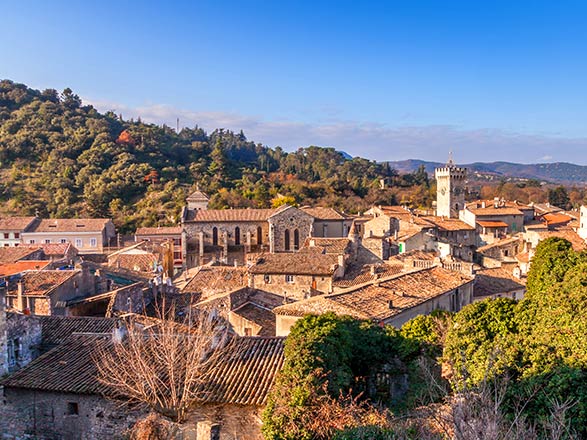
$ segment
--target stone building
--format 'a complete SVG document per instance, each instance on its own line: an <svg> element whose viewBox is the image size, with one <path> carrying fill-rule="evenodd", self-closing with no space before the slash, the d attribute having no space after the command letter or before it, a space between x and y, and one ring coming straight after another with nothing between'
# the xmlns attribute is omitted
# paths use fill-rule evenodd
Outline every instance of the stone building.
<svg viewBox="0 0 587 440"><path fill-rule="evenodd" d="M7 318L5 300L5 289L2 287L0 287L0 377L1 377L8 372L8 365L7 342Z"/></svg>
<svg viewBox="0 0 587 440"><path fill-rule="evenodd" d="M345 268L345 255L315 253L311 252L301 252L289 254L267 254L259 257L249 269L250 279L249 283L250 287L270 292L290 298L299 300L322 293L332 292L334 280L343 276Z"/></svg>
<svg viewBox="0 0 587 440"><path fill-rule="evenodd" d="M43 440L62 438L74 440L97 440L123 438L128 429L139 419L146 416L146 411L131 408L106 397L113 393L96 379L97 371L94 359L98 350L107 349L114 344L111 333L78 334L73 335L44 355L2 381L4 397L0 407L0 431L9 438L33 438ZM215 440L262 440L260 428L260 415L266 403L267 395L283 362L283 338L245 338L237 339L234 349L224 354L214 369L215 373L200 392L202 397L190 413L187 421L182 427L184 438Z"/></svg>
<svg viewBox="0 0 587 440"><path fill-rule="evenodd" d="M522 275L521 269L516 265L505 265L500 267L481 269L476 272L473 296L474 294L474 301L481 301L488 298L508 298L516 300L524 299L526 279Z"/></svg>
<svg viewBox="0 0 587 440"><path fill-rule="evenodd" d="M450 158L448 162L444 167L435 168L435 177L437 185L437 216L441 216L451 218L459 218L459 211L463 209L465 204L465 189L467 172L466 168L457 167Z"/></svg>
<svg viewBox="0 0 587 440"><path fill-rule="evenodd" d="M353 222L353 218L332 208L316 207L302 207L301 209L314 218L312 236L317 237L332 238L347 237L350 231Z"/></svg>
<svg viewBox="0 0 587 440"><path fill-rule="evenodd" d="M482 226L482 223L478 226L478 222L497 222L503 227L503 224L507 225L507 234L515 234L524 230L524 224L531 222L534 218L534 207L516 202L511 202L500 199L491 200L480 200L468 203L460 213L460 219L473 227ZM481 242L477 242L478 247L488 243Z"/></svg>
<svg viewBox="0 0 587 440"><path fill-rule="evenodd" d="M295 322L307 314L314 314L318 315L330 312L341 315L345 315L391 325L398 328L411 319L422 314L428 314L438 309L456 312L466 305L472 302L474 277L435 266L392 275L388 278L377 278L362 285L354 286L339 293L318 296L278 307L273 310L276 316L276 335L286 336Z"/></svg>
<svg viewBox="0 0 587 440"><path fill-rule="evenodd" d="M0 247L12 247L17 246L22 243L21 234L29 229L33 224L37 217L5 217L0 219Z"/></svg>
<svg viewBox="0 0 587 440"><path fill-rule="evenodd" d="M138 228L135 233L135 242L148 241L159 244L171 241L173 244L173 254L174 266L177 270L183 268L182 251L182 226L175 226L173 227L157 227L147 228L149 227Z"/></svg>
<svg viewBox="0 0 587 440"><path fill-rule="evenodd" d="M280 207L276 209L228 209L224 210L190 209L189 204L182 214L183 234L182 238L184 258L188 268L203 264L213 259L222 260L228 262L230 252L240 253L241 261L243 253L256 252L267 250L272 253L277 252L290 252L297 251L306 238L311 235L314 218L300 209L286 205Z"/></svg>

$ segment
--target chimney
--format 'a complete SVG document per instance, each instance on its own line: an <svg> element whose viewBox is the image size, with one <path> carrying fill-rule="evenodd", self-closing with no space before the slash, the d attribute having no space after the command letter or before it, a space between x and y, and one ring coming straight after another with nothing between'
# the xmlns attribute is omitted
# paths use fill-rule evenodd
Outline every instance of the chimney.
<svg viewBox="0 0 587 440"><path fill-rule="evenodd" d="M481 208L486 208L486 202L484 201L482 201L481 206Z"/></svg>
<svg viewBox="0 0 587 440"><path fill-rule="evenodd" d="M24 297L25 289L24 282L23 280L19 280L17 284L17 300L16 309L20 312L24 312L25 308L25 295Z"/></svg>
<svg viewBox="0 0 587 440"><path fill-rule="evenodd" d="M388 300L388 307L390 310L394 308L393 304L393 300Z"/></svg>
<svg viewBox="0 0 587 440"><path fill-rule="evenodd" d="M373 265L370 265L370 275L373 276L376 274L376 267L373 263Z"/></svg>

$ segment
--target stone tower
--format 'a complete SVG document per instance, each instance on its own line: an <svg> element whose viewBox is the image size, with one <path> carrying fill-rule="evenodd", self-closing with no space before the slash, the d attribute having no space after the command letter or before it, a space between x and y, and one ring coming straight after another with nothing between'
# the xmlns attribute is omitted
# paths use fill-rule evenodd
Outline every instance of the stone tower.
<svg viewBox="0 0 587 440"><path fill-rule="evenodd" d="M458 167L455 164L450 156L446 166L435 169L435 175L437 186L437 202L436 215L452 218L459 218L459 210L464 209L465 199L465 185L467 172L466 168Z"/></svg>

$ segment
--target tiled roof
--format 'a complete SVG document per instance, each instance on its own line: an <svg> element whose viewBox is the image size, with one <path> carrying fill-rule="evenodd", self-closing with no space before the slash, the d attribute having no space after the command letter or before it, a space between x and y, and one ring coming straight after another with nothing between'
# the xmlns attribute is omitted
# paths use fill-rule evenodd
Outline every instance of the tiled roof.
<svg viewBox="0 0 587 440"><path fill-rule="evenodd" d="M522 239L518 236L513 236L515 237L506 238L487 245L478 248L476 252L482 253L488 250L505 246L508 246L517 242L521 242L519 243L522 244Z"/></svg>
<svg viewBox="0 0 587 440"><path fill-rule="evenodd" d="M547 225L566 224L573 220L574 219L565 214L561 213L547 213L542 216L542 218L546 221Z"/></svg>
<svg viewBox="0 0 587 440"><path fill-rule="evenodd" d="M35 250L36 249L42 249L45 255L49 257L60 257L65 255L72 246L71 243L41 243L37 244L30 244L20 245L19 247L27 248Z"/></svg>
<svg viewBox="0 0 587 440"><path fill-rule="evenodd" d="M567 229L562 228L552 231L545 231L537 232L541 240L551 237L556 237L563 238L571 242L572 246L575 251L581 251L587 249L587 245L584 239L583 239L573 230L569 228Z"/></svg>
<svg viewBox="0 0 587 440"><path fill-rule="evenodd" d="M462 220L444 217L433 216L424 217L424 221L425 220L431 223L437 227L441 230L446 231L471 231L475 229L475 228L466 223Z"/></svg>
<svg viewBox="0 0 587 440"><path fill-rule="evenodd" d="M0 277L3 277L17 274L25 271L39 269L43 269L47 267L50 263L50 261L23 260L13 263L6 263L0 264Z"/></svg>
<svg viewBox="0 0 587 440"><path fill-rule="evenodd" d="M111 333L116 326L117 319L114 318L73 316L69 317L57 316L39 316L42 330L42 345L57 345L63 343L74 333Z"/></svg>
<svg viewBox="0 0 587 440"><path fill-rule="evenodd" d="M480 200L466 204L466 209L478 216L489 216L512 215L523 215L522 210L529 210L534 209L530 206L521 204L507 201L501 203L496 209L494 200ZM482 206L484 202L485 207Z"/></svg>
<svg viewBox="0 0 587 440"><path fill-rule="evenodd" d="M390 260L395 260L403 262L407 260L428 260L432 261L438 256L436 252L432 251L411 250L411 251L406 252L390 257Z"/></svg>
<svg viewBox="0 0 587 440"><path fill-rule="evenodd" d="M58 392L82 394L104 394L109 390L97 380L97 369L92 357L98 350L108 347L111 343L111 335L95 335L83 334L72 336L51 350L36 359L0 383L6 387L13 387Z"/></svg>
<svg viewBox="0 0 587 440"><path fill-rule="evenodd" d="M365 265L352 266L347 269L343 278L333 282L333 286L339 288L347 288L355 286L379 279L388 277L399 274L404 269L404 265L399 262L395 264L379 264L374 267L374 274L371 274L371 266Z"/></svg>
<svg viewBox="0 0 587 440"><path fill-rule="evenodd" d="M558 212L562 211L562 209L555 206L551 205L548 203L536 203L532 205L537 213L540 214Z"/></svg>
<svg viewBox="0 0 587 440"><path fill-rule="evenodd" d="M0 231L24 231L37 217L4 217L0 219Z"/></svg>
<svg viewBox="0 0 587 440"><path fill-rule="evenodd" d="M283 362L283 338L243 337L237 339L224 354L221 358L201 391L203 403L227 403L243 405L261 405L265 404L268 393L274 382L277 372L281 369ZM41 356L0 383L6 387L10 387L79 394L108 394L108 388L97 380L97 369L93 359L99 349L107 349L112 343L110 334L75 334L53 349Z"/></svg>
<svg viewBox="0 0 587 440"><path fill-rule="evenodd" d="M29 232L37 233L41 232L45 233L50 232L101 232L110 220L111 219L41 219Z"/></svg>
<svg viewBox="0 0 587 440"><path fill-rule="evenodd" d="M191 221L196 222L260 222L267 221L269 217L275 213L276 209L227 209L225 210L199 210Z"/></svg>
<svg viewBox="0 0 587 440"><path fill-rule="evenodd" d="M482 227L487 228L501 228L508 227L508 224L502 221L484 221L478 220L480 221L475 222Z"/></svg>
<svg viewBox="0 0 587 440"><path fill-rule="evenodd" d="M309 313L314 314L319 314L331 311L338 314L344 314L363 319L386 320L401 313L406 310L470 282L473 278L438 267L434 267L403 274L389 280L379 282L347 292L335 294L324 295L281 306L273 310L276 315L301 316Z"/></svg>
<svg viewBox="0 0 587 440"><path fill-rule="evenodd" d="M16 247L0 247L0 263L12 263L18 261L31 255L39 250L38 246L37 248L31 248L18 246Z"/></svg>
<svg viewBox="0 0 587 440"><path fill-rule="evenodd" d="M351 244L351 240L346 238L325 238L307 237L300 252L315 252L327 254L334 254L341 255L347 253Z"/></svg>
<svg viewBox="0 0 587 440"><path fill-rule="evenodd" d="M135 235L139 236L146 235L144 236L163 235L180 235L182 232L182 226L177 226L175 227L149 227L137 228Z"/></svg>
<svg viewBox="0 0 587 440"><path fill-rule="evenodd" d="M224 266L203 266L183 288L181 293L225 292L239 289L248 285L248 278L246 268L242 267Z"/></svg>
<svg viewBox="0 0 587 440"><path fill-rule="evenodd" d="M261 336L272 337L276 335L275 316L272 311L253 302L248 302L230 312L233 313L261 326L261 330L257 336Z"/></svg>
<svg viewBox="0 0 587 440"><path fill-rule="evenodd" d="M209 199L209 197L203 192L199 190L196 190L196 191L190 194L187 198L187 200L200 201L208 201Z"/></svg>
<svg viewBox="0 0 587 440"><path fill-rule="evenodd" d="M25 295L35 295L37 296L49 294L52 290L80 272L79 270L73 271L45 270L36 270L23 273L21 280L24 281ZM8 289L10 294L16 294L17 287L15 283L10 284Z"/></svg>
<svg viewBox="0 0 587 440"><path fill-rule="evenodd" d="M122 253L108 259L109 260L108 265L112 268L119 268L131 271L142 272L153 272L154 265L158 260L157 256L152 253Z"/></svg>
<svg viewBox="0 0 587 440"><path fill-rule="evenodd" d="M474 290L474 296L479 297L490 296L495 294L512 292L525 288L525 279L519 279L514 277L512 271L500 267L496 268L484 269L477 271L475 279Z"/></svg>
<svg viewBox="0 0 587 440"><path fill-rule="evenodd" d="M255 274L281 274L304 275L322 275L329 276L334 273L338 264L338 256L329 254L301 253L279 253L275 254L265 254L261 257L257 259L255 264L248 270Z"/></svg>
<svg viewBox="0 0 587 440"><path fill-rule="evenodd" d="M336 210L332 208L320 207L303 207L302 210L313 217L318 220L343 220L349 218Z"/></svg>

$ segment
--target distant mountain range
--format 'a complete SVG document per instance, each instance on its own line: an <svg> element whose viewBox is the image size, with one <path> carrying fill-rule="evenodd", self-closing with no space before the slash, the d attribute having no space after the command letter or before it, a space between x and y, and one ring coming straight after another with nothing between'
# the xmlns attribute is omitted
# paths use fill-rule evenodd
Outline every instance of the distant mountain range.
<svg viewBox="0 0 587 440"><path fill-rule="evenodd" d="M535 179L555 183L578 184L583 183L587 183L587 166L583 166L564 162L532 164L521 164L505 162L477 162L469 164L465 164L459 165L467 168L472 172L483 175L497 177ZM401 161L389 161L389 165L401 173L413 172L423 165L428 173L433 174L436 167L445 165L444 163L410 159Z"/></svg>

